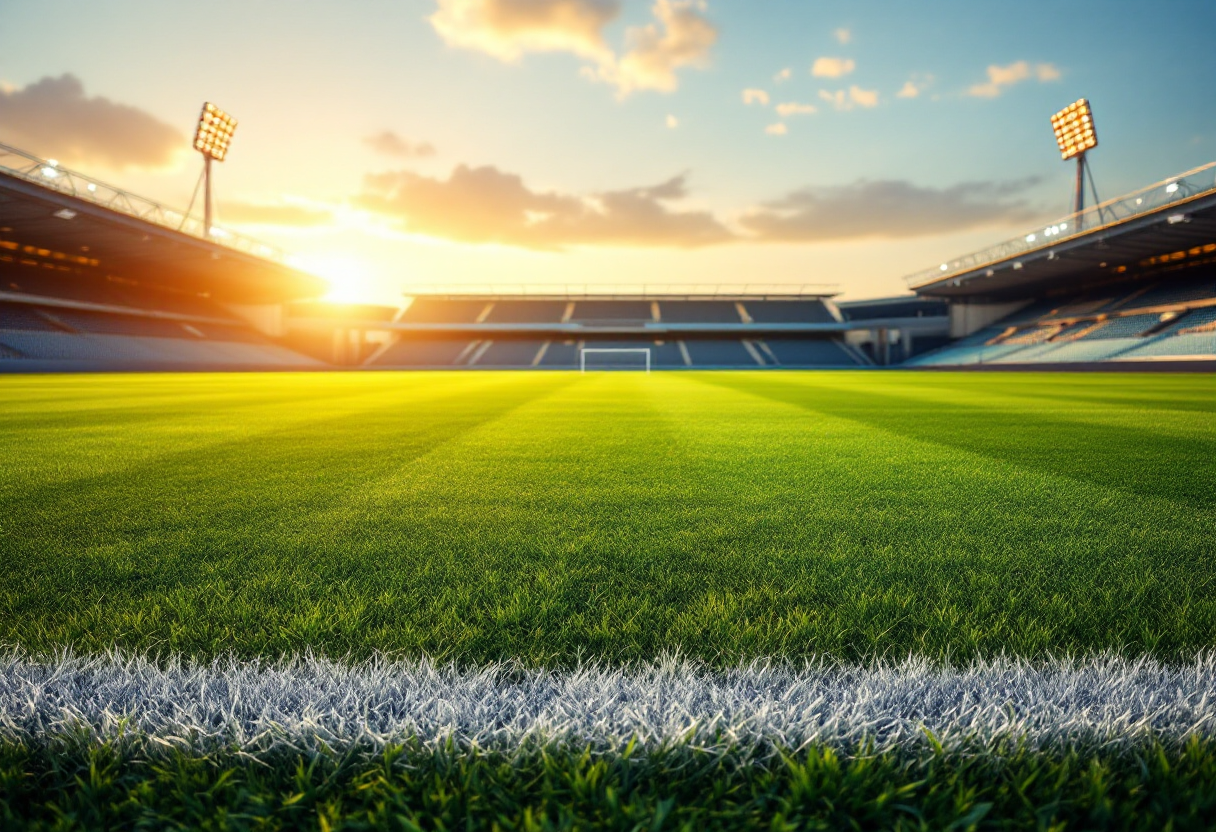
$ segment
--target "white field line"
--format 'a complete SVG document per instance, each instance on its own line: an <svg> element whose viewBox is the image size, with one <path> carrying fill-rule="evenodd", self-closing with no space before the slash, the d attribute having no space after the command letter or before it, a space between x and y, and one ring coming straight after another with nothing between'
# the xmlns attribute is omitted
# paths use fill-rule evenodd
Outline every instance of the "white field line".
<svg viewBox="0 0 1216 832"><path fill-rule="evenodd" d="M156 663L121 653L40 661L12 652L0 656L0 738L40 741L68 735L97 741L127 735L189 748L229 746L255 754L278 749L356 751L405 740L511 750L537 742L614 749L634 740L649 748L688 744L708 748L791 748L821 742L848 749L868 740L878 750L899 746L927 747L926 729L947 747L1021 740L1033 746L1124 746L1155 738L1166 742L1216 735L1216 653L1178 666L1109 656L1039 662L999 659L950 670L919 659L869 666L754 664L721 671L678 659L620 668L594 666L558 671L503 665L472 668L380 660L351 665L309 657L277 662Z"/></svg>

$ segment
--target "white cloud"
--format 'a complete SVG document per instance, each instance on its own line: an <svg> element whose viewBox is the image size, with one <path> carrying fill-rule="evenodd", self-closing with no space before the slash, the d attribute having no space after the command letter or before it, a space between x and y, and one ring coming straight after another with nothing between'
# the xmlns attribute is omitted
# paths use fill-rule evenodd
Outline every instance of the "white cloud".
<svg viewBox="0 0 1216 832"><path fill-rule="evenodd" d="M777 83L781 83L788 80L792 77L792 69L788 68L784 68L774 75L773 80Z"/></svg>
<svg viewBox="0 0 1216 832"><path fill-rule="evenodd" d="M807 114L813 114L818 110L814 105L795 102L785 102L777 105L776 110L779 115L784 118L792 115Z"/></svg>
<svg viewBox="0 0 1216 832"><path fill-rule="evenodd" d="M668 114L665 121L667 128L672 129L676 129L679 125L679 120L674 115Z"/></svg>
<svg viewBox="0 0 1216 832"><path fill-rule="evenodd" d="M707 67L711 49L717 39L717 29L707 17L707 0L655 0L651 10L655 22L627 29L625 49L620 55L605 40L604 29L619 16L622 0L437 0L437 10L427 19L446 42L454 46L481 51L510 63L531 52L566 52L593 62L580 71L584 77L613 84L622 96L636 90L674 91L678 86L677 69Z"/></svg>
<svg viewBox="0 0 1216 832"><path fill-rule="evenodd" d="M836 29L832 34L839 44L844 45L849 43L853 37L850 29L844 27Z"/></svg>
<svg viewBox="0 0 1216 832"><path fill-rule="evenodd" d="M1041 63L1032 67L1027 61L1022 60L1004 66L990 65L987 69L988 82L973 85L968 90L968 94L974 97L994 98L999 96L1005 89L1027 80L1034 78L1041 82L1057 81L1061 76L1061 72L1053 64Z"/></svg>
<svg viewBox="0 0 1216 832"><path fill-rule="evenodd" d="M746 105L757 103L763 106L767 106L770 102L770 98L767 92L760 89L750 88L744 90L742 94L743 103Z"/></svg>
<svg viewBox="0 0 1216 832"><path fill-rule="evenodd" d="M869 108L877 106L879 97L877 90L865 90L853 84L848 90L839 90L835 91L819 90L819 98L833 105L835 109L843 111L851 110L856 107Z"/></svg>
<svg viewBox="0 0 1216 832"><path fill-rule="evenodd" d="M781 136L785 135L789 132L787 127L784 123L778 122L769 125L765 128L765 132L770 135Z"/></svg>
<svg viewBox="0 0 1216 832"><path fill-rule="evenodd" d="M820 57L815 60L811 69L812 77L837 78L850 74L855 68L855 63L853 59L831 57Z"/></svg>

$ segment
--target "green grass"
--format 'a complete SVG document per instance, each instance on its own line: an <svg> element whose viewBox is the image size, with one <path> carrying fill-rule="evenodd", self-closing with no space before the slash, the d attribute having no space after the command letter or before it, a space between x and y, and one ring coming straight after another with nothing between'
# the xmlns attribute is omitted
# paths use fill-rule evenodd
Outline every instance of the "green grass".
<svg viewBox="0 0 1216 832"><path fill-rule="evenodd" d="M508 756L492 752L393 748L373 760L286 757L268 764L223 754L205 758L179 753L135 754L114 746L39 748L0 744L0 824L7 830L138 829L300 829L335 830L504 829L730 830L734 829L1055 830L1071 829L1208 830L1216 813L1216 746L1196 740L1181 748L1148 747L1137 753L1037 753L1014 747L1001 756L939 755L912 758L898 753L841 755L815 747L761 763L687 749L605 756L562 750L532 750Z"/></svg>
<svg viewBox="0 0 1216 832"><path fill-rule="evenodd" d="M44 653L68 644L87 651L117 646L143 653L274 655L311 648L331 656L363 657L376 650L470 661L516 658L535 664L648 659L673 648L720 665L758 656L859 658L916 653L952 661L1004 652L1028 656L1109 649L1176 659L1216 645L1216 387L1211 376L1119 374L771 373L573 374L537 373L0 376L0 642Z"/></svg>

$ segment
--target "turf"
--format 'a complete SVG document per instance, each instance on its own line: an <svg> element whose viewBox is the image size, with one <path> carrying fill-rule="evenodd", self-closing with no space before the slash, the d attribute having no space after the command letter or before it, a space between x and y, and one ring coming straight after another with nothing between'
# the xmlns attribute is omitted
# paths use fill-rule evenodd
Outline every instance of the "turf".
<svg viewBox="0 0 1216 832"><path fill-rule="evenodd" d="M815 746L761 763L687 748L604 757L577 751L530 750L511 755L404 746L387 749L375 759L354 761L334 755L285 757L267 764L225 754L203 757L173 752L147 753L118 744L33 748L0 743L0 823L7 830L139 829L500 830L590 829L650 830L821 829L961 830L1064 829L1209 830L1216 807L1216 747L1196 740L1179 749L1149 747L1138 753L1036 753L1013 747L998 757L947 753L914 758L897 752L841 754Z"/></svg>
<svg viewBox="0 0 1216 832"><path fill-rule="evenodd" d="M674 650L720 666L758 657L832 656L851 661L914 654L950 662L1005 653L1028 657L1107 650L1177 660L1216 645L1216 389L1210 376L1122 374L770 373L573 374L532 373L0 376L0 642L44 655L67 644L86 652L115 646L142 654L269 656L312 651L357 659L378 651L473 663L505 659L552 667L591 658L612 664L648 660Z"/></svg>

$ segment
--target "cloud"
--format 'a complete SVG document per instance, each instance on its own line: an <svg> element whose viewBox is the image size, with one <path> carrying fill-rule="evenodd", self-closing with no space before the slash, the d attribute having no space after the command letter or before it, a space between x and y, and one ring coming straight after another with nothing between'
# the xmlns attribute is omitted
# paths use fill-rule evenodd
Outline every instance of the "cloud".
<svg viewBox="0 0 1216 832"><path fill-rule="evenodd" d="M57 78L45 77L20 89L0 88L0 135L7 142L69 164L92 164L118 170L136 168L161 168L171 166L188 147L187 140L181 132L136 107L117 103L103 97L86 97L82 83L75 75L65 74Z"/></svg>
<svg viewBox="0 0 1216 832"><path fill-rule="evenodd" d="M395 133L387 130L380 133L363 138L364 143L378 153L388 156L403 158L429 157L435 155L436 151L433 145L428 142L412 142L401 137Z"/></svg>
<svg viewBox="0 0 1216 832"><path fill-rule="evenodd" d="M767 106L770 102L770 98L767 92L761 89L750 88L744 90L742 94L742 100L745 105L749 105L753 103L757 103L763 106Z"/></svg>
<svg viewBox="0 0 1216 832"><path fill-rule="evenodd" d="M328 209L281 203L273 204L232 201L225 201L218 206L218 217L222 222L232 224L305 227L327 224L332 218L332 212Z"/></svg>
<svg viewBox="0 0 1216 832"><path fill-rule="evenodd" d="M708 65L711 49L717 39L717 29L706 16L707 0L655 0L651 10L655 22L626 29L624 51L619 55L606 41L603 30L620 15L621 0L437 0L437 10L428 19L447 44L480 51L512 63L528 52L567 52L592 62L581 69L582 76L614 85L622 96L638 90L674 91L678 86L677 71L687 67L702 68Z"/></svg>
<svg viewBox="0 0 1216 832"><path fill-rule="evenodd" d="M475 167L459 165L446 180L403 171L369 175L356 205L398 221L410 232L467 243L494 243L538 250L561 250L573 246L697 247L729 241L736 236L708 212L673 210L669 204L687 197L685 176L678 176L656 186L597 193L586 197L530 189L519 176L489 166Z"/></svg>
<svg viewBox="0 0 1216 832"><path fill-rule="evenodd" d="M831 57L820 57L815 60L811 69L812 77L837 78L850 74L855 68L855 61L851 59Z"/></svg>
<svg viewBox="0 0 1216 832"><path fill-rule="evenodd" d="M757 241L808 242L862 238L897 238L949 233L990 225L1024 223L1035 219L1038 213L1029 206L1022 195L1039 180L1033 178L1009 182L969 182L942 189L923 187L899 180L863 181L847 186L801 189L749 211L739 220L743 228L755 235Z"/></svg>
<svg viewBox="0 0 1216 832"><path fill-rule="evenodd" d="M781 136L785 135L789 132L787 127L784 123L778 122L769 125L765 128L765 132L770 135Z"/></svg>
<svg viewBox="0 0 1216 832"><path fill-rule="evenodd" d="M481 51L505 61L517 61L527 52L567 52L598 60L610 57L611 51L603 39L603 28L620 14L620 0L438 0L438 9L427 19L449 45Z"/></svg>
<svg viewBox="0 0 1216 832"><path fill-rule="evenodd" d="M679 86L675 70L686 67L703 68L709 64L710 51L717 39L717 29L704 14L707 9L706 0L656 0L651 12L658 22L628 29L626 35L628 49L618 62L602 67L600 77L616 85L621 95L637 90L673 91Z"/></svg>
<svg viewBox="0 0 1216 832"><path fill-rule="evenodd" d="M852 38L852 34L849 28L837 28L832 34L839 44L844 45L848 44Z"/></svg>
<svg viewBox="0 0 1216 832"><path fill-rule="evenodd" d="M1058 80L1062 74L1053 64L1041 63L1032 67L1028 62L1023 60L1005 66L991 65L987 68L988 82L973 85L968 90L968 94L975 97L993 98L998 96L1007 88L1033 77L1042 83Z"/></svg>
<svg viewBox="0 0 1216 832"><path fill-rule="evenodd" d="M777 105L776 110L781 117L787 117L792 115L805 114L812 114L818 111L814 105L795 102L785 102Z"/></svg>
<svg viewBox="0 0 1216 832"><path fill-rule="evenodd" d="M920 89L913 81L909 80L903 86L896 94L897 97L902 98L913 98L918 97L920 93Z"/></svg>
<svg viewBox="0 0 1216 832"><path fill-rule="evenodd" d="M679 124L679 120L673 115L669 114L666 118L666 126L670 129L676 129Z"/></svg>
<svg viewBox="0 0 1216 832"><path fill-rule="evenodd" d="M877 90L865 90L853 84L848 90L839 90L835 91L819 90L819 98L833 105L835 109L843 111L853 110L855 107L870 108L877 106L879 97Z"/></svg>
<svg viewBox="0 0 1216 832"><path fill-rule="evenodd" d="M787 67L775 74L773 80L777 83L781 83L788 80L792 77L792 70Z"/></svg>

